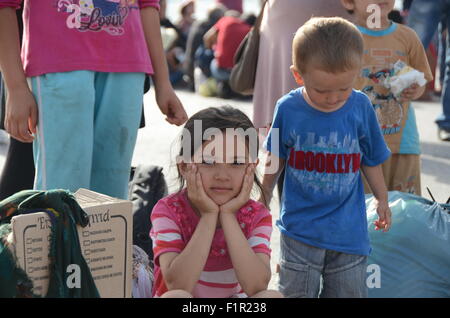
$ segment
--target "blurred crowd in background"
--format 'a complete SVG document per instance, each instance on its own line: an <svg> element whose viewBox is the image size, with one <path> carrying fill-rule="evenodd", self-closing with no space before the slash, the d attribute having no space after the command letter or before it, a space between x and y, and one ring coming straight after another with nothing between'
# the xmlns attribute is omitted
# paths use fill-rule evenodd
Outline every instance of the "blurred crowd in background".
<svg viewBox="0 0 450 318"><path fill-rule="evenodd" d="M232 91L228 84L228 80L233 64L233 57L240 43L255 22L260 8L265 0L253 0L246 6L251 10L244 11L246 0L212 0L208 1L184 0L161 0L160 16L161 20L161 30L169 68L172 85L178 88L186 88L205 96L217 96L223 98L243 97ZM428 89L421 99L427 101L438 100L442 89L445 73L445 56L447 28L445 18L438 22L439 26L428 42L426 47L430 65L434 73L435 80L428 84ZM409 12L413 0L397 0L396 9L391 12L390 18L397 23L408 24Z"/></svg>

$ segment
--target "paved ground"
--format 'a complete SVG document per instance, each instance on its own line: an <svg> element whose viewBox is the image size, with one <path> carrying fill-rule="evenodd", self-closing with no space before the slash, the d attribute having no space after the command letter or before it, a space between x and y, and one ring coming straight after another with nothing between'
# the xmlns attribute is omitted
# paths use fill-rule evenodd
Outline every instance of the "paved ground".
<svg viewBox="0 0 450 318"><path fill-rule="evenodd" d="M421 135L422 157L422 192L424 197L430 198L425 189L428 185L437 201L445 202L450 195L450 142L443 142L438 140L436 127L434 120L441 110L440 104L436 102L418 102L414 103L419 130ZM136 149L133 159L133 165L144 163L158 165L163 167L170 189L176 189L176 169L174 163L174 159L178 150L174 141L181 131L179 127L169 125L159 111L154 102L154 97L152 91L145 96L145 109L147 126L139 131ZM184 104L186 110L189 116L206 107L229 104L242 110L251 118L253 111L251 100L224 100L216 98L205 98L190 92L179 90L178 95ZM276 288L277 276L275 272L275 268L279 255L279 231L275 226L272 238L272 247L273 251L272 264L273 277L270 283L270 288ZM274 223L278 216L278 198L274 198L271 207ZM0 147L0 167L3 166L7 146L3 143Z"/></svg>

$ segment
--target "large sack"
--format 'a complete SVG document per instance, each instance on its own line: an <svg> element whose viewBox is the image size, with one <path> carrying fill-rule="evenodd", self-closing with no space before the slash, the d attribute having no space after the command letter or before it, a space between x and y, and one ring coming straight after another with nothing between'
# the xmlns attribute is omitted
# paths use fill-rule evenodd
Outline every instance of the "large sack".
<svg viewBox="0 0 450 318"><path fill-rule="evenodd" d="M368 260L368 275L369 297L450 297L450 204L439 204L418 196L394 191L389 193L389 203L392 213L392 229L386 233L374 230L373 222L378 218L375 210L371 204L373 200L372 196L366 197L369 229L369 234L373 250ZM375 276L379 265L379 278Z"/></svg>

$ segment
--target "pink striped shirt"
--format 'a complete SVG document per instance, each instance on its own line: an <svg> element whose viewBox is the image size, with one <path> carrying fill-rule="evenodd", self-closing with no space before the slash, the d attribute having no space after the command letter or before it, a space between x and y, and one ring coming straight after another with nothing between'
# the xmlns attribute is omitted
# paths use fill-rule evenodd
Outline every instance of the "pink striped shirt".
<svg viewBox="0 0 450 318"><path fill-rule="evenodd" d="M24 1L24 30L22 50L22 59L26 76L30 77L49 73L85 70L104 72L143 72L152 74L153 70L141 21L140 10L147 7L152 7L159 11L159 0L0 0L0 9L6 7L18 8Z"/></svg>
<svg viewBox="0 0 450 318"><path fill-rule="evenodd" d="M180 253L190 240L199 221L199 216L194 212L187 199L187 192L183 190L160 200L155 206L151 214L152 228L150 235L153 241L153 246L155 266L155 280L153 291L153 297L159 297L168 290L165 284L159 265L159 256L168 252ZM215 298L246 297L237 279L227 248L223 230L219 228L215 233L208 258L205 267L193 292L193 296L197 298ZM259 202L249 200L236 214L237 219L248 242L255 253L263 253L270 256L270 238L272 230L272 219L269 211Z"/></svg>

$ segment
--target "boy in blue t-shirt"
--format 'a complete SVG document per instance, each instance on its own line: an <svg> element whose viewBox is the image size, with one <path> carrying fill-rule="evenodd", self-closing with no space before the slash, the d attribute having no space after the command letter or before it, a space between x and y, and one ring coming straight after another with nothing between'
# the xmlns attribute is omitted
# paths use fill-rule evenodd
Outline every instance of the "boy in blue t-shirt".
<svg viewBox="0 0 450 318"><path fill-rule="evenodd" d="M374 228L388 231L391 225L391 215L381 165L390 155L378 124L375 112L368 97L352 88L360 69L363 52L363 40L361 34L353 24L341 18L312 18L296 32L293 42L293 65L291 69L296 80L302 87L292 91L279 100L275 110L273 123L266 141L266 147L269 152L268 161L275 171L270 171L267 163L263 184L269 203L274 187L281 172L285 168L285 175L280 217L277 224L281 232L281 256L279 289L287 297L318 297L321 275L324 281L320 297L367 297L366 262L370 249L364 192L360 171L364 173L378 203L377 210L379 216Z"/></svg>

